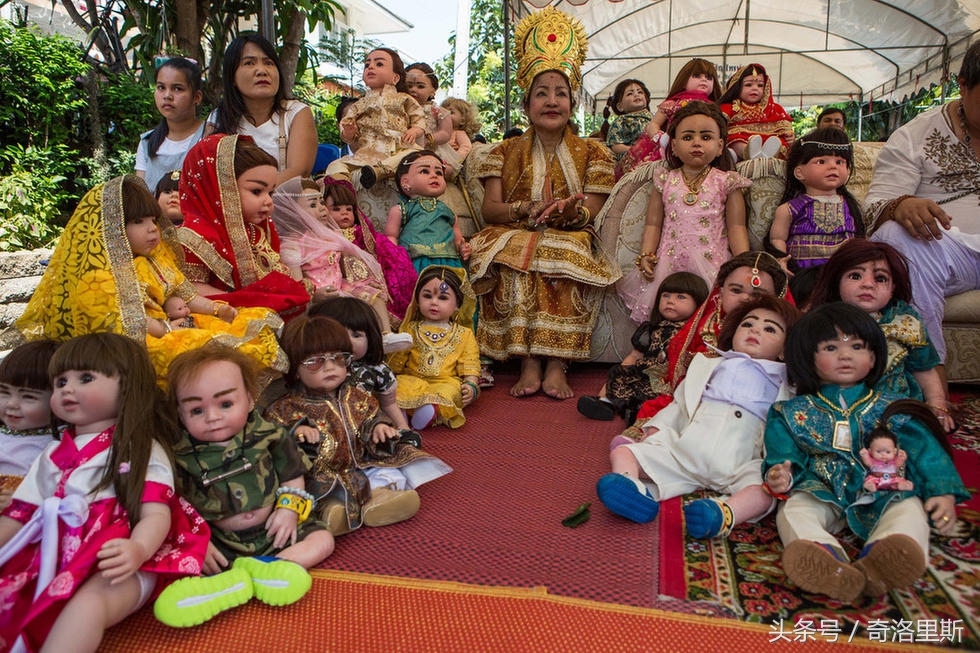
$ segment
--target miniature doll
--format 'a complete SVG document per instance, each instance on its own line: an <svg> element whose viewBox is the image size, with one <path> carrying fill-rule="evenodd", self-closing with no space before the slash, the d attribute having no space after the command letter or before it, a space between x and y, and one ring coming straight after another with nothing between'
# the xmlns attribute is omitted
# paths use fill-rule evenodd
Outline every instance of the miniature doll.
<svg viewBox="0 0 980 653"><path fill-rule="evenodd" d="M377 48L367 54L362 78L369 92L351 106L339 123L341 139L351 146L353 153L331 162L326 171L326 175L338 179L350 180L351 172L360 169L360 185L368 190L379 180L393 177L398 163L407 152L420 149L416 140L425 134L426 124L425 113L414 98L407 92L404 64L396 52L388 48Z"/></svg>
<svg viewBox="0 0 980 653"><path fill-rule="evenodd" d="M860 459L869 470L864 482L864 489L870 492L878 490L889 490L910 491L914 489L914 484L904 477L904 470L908 455L898 447L897 437L891 431L872 431L866 440L866 446L859 451Z"/></svg>
<svg viewBox="0 0 980 653"><path fill-rule="evenodd" d="M172 328L195 328L194 319L188 306L185 300L178 295L172 295L165 300L163 304L163 310L171 324Z"/></svg>

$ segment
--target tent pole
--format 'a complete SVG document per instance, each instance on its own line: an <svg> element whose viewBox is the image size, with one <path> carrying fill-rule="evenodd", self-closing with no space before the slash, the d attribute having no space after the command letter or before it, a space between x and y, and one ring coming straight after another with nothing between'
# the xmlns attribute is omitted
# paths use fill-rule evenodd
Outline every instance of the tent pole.
<svg viewBox="0 0 980 653"><path fill-rule="evenodd" d="M511 87L510 82L511 78L510 69L510 49L508 9L508 0L503 0L502 5L502 19L504 46L504 53L503 57L504 73L504 132L508 131L511 127L510 106Z"/></svg>
<svg viewBox="0 0 980 653"><path fill-rule="evenodd" d="M858 114L857 137L856 141L862 141L863 113L863 91L859 93L858 106Z"/></svg>

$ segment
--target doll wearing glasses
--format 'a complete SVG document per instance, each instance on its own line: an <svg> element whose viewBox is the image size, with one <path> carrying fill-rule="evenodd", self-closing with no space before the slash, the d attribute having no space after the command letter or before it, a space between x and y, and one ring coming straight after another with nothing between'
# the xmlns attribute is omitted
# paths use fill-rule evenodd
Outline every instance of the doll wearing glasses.
<svg viewBox="0 0 980 653"><path fill-rule="evenodd" d="M352 346L347 329L334 319L316 316L296 318L287 324L282 337L283 347L293 364L286 378L290 391L267 408L264 417L287 428L313 463L306 477L306 487L315 496L317 514L335 536L362 526L382 526L408 519L416 513L420 504L416 487L452 470L440 460L403 440L373 394L359 386L348 374L352 358Z"/></svg>

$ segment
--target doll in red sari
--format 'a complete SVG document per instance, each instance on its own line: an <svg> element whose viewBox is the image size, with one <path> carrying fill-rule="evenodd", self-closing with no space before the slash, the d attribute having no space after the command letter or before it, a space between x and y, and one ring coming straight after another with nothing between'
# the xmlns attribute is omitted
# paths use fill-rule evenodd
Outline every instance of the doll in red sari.
<svg viewBox="0 0 980 653"><path fill-rule="evenodd" d="M685 376L688 366L696 353L707 352L709 346L715 347L724 317L738 306L760 293L765 293L785 298L788 278L776 259L765 253L749 251L735 256L721 266L715 283L707 299L670 341L668 347L668 367L665 377L659 381L663 394L644 403L637 414L637 421L650 418L671 402L673 390Z"/></svg>
<svg viewBox="0 0 980 653"><path fill-rule="evenodd" d="M785 158L789 148L795 140L791 117L772 97L771 81L764 68L758 64L749 64L739 69L730 80L727 89L718 102L721 109L729 119L727 144L741 160L763 156Z"/></svg>
<svg viewBox="0 0 980 653"><path fill-rule="evenodd" d="M310 300L309 290L300 282L301 272L289 270L280 260L278 235L271 219L273 205L271 194L276 185L278 175L275 160L246 136L216 134L203 139L187 153L180 182L180 199L184 222L178 233L185 252L185 273L201 295L239 307L261 306L274 310L285 319L301 314Z"/></svg>

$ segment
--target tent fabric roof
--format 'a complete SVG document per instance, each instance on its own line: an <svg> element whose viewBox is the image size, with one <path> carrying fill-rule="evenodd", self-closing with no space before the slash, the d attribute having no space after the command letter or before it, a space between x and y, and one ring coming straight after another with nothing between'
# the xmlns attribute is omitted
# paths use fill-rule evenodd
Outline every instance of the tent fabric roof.
<svg viewBox="0 0 980 653"><path fill-rule="evenodd" d="M589 37L589 54L583 69L583 89L591 96L604 101L621 79L637 78L645 82L654 98L664 98L676 72L692 57L702 57L717 64L723 84L736 69L749 62L763 65L771 76L774 96L787 108L853 100L894 99L941 80L947 72L956 73L965 50L980 31L980 0L649 0L509 0L518 18L548 3L581 20Z"/></svg>

